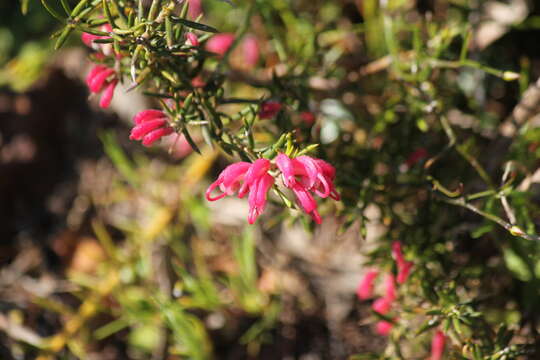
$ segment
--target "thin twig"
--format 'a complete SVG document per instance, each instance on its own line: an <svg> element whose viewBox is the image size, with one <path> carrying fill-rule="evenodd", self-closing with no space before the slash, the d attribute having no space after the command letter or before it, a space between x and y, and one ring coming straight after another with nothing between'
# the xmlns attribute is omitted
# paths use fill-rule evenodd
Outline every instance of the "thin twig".
<svg viewBox="0 0 540 360"><path fill-rule="evenodd" d="M540 236L527 234L519 227L508 222L495 215L486 212L467 202L466 203L465 197L461 197L456 199L452 199L444 197L437 195L435 195L438 199L449 204L466 208L471 211L498 224L502 227L509 231L512 235L523 238L527 240L534 241L540 241Z"/></svg>

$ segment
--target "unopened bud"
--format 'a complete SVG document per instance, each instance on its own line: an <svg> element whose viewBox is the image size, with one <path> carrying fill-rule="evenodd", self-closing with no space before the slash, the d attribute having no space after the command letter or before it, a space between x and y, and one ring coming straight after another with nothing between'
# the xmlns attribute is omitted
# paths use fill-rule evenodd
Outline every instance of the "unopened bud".
<svg viewBox="0 0 540 360"><path fill-rule="evenodd" d="M503 80L508 81L513 81L519 79L520 75L521 74L517 74L519 73L509 71L505 71L502 76Z"/></svg>
<svg viewBox="0 0 540 360"><path fill-rule="evenodd" d="M515 236L521 236L525 235L525 233L522 229L515 225L509 229L509 231L510 233Z"/></svg>

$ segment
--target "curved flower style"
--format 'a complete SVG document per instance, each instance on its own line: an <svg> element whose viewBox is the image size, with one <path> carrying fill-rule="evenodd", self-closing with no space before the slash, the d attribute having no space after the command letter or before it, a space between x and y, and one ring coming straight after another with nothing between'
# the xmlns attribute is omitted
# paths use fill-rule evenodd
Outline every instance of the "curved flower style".
<svg viewBox="0 0 540 360"><path fill-rule="evenodd" d="M250 208L249 212L248 219L249 224L253 224L256 220L259 215L264 211L267 199L267 194L270 189L274 183L274 179L270 174L265 174L260 177L256 179L250 187L249 199L248 200Z"/></svg>
<svg viewBox="0 0 540 360"><path fill-rule="evenodd" d="M378 275L378 271L374 269L368 270L358 285L356 293L359 299L364 300L372 297L374 285L374 281Z"/></svg>
<svg viewBox="0 0 540 360"><path fill-rule="evenodd" d="M282 179L285 186L293 190L297 198L300 207L314 219L319 225L322 221L317 210L317 204L310 192L312 192L323 198L331 197L336 200L341 199L335 188L333 181L335 177L335 170L333 166L322 160L306 156L299 156L292 159L281 152L276 158L276 164L282 174Z"/></svg>
<svg viewBox="0 0 540 360"><path fill-rule="evenodd" d="M104 108L108 108L111 102L114 92L114 90L118 82L116 77L116 73L114 70L103 65L95 65L91 70L86 79L86 82L89 88L92 93L98 93L103 92L99 103L100 107Z"/></svg>
<svg viewBox="0 0 540 360"><path fill-rule="evenodd" d="M271 166L270 160L265 159L257 159L254 163L242 162L238 162L230 165L223 170L216 181L210 185L206 192L206 198L210 201L216 201L228 195L231 196L237 193L238 198L242 198L248 193L249 212L248 221L251 225L255 222L258 216L262 214L265 208L267 200L267 194L274 183L274 178L268 172ZM212 192L218 187L221 193L213 198Z"/></svg>
<svg viewBox="0 0 540 360"><path fill-rule="evenodd" d="M168 123L168 119L166 114L160 110L148 109L140 112L133 118L135 125L131 132L130 137L131 140L142 140L142 145L149 147L156 141L165 136L169 135L175 131Z"/></svg>

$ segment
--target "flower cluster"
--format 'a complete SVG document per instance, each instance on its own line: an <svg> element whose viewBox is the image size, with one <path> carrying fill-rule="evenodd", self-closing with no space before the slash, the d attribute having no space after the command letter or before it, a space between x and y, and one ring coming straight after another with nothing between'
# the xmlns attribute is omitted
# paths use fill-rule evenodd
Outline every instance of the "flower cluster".
<svg viewBox="0 0 540 360"><path fill-rule="evenodd" d="M167 115L162 111L153 109L149 109L140 112L135 116L133 120L135 124L131 132L130 137L131 140L142 140L142 145L149 147L156 141L165 136L172 134L174 130L169 124Z"/></svg>
<svg viewBox="0 0 540 360"><path fill-rule="evenodd" d="M118 81L115 70L102 65L95 65L87 76L86 81L87 85L89 89L92 93L102 93L99 103L100 107L104 108L108 108L111 102L115 89L117 85Z"/></svg>
<svg viewBox="0 0 540 360"><path fill-rule="evenodd" d="M313 193L323 198L330 197L339 202L340 197L335 188L333 182L335 178L335 171L334 167L321 159L317 159L307 156L299 156L292 159L282 153L276 157L276 165L281 172L284 185L292 190L296 196L298 204L305 212L311 216L316 223L320 224L322 221L317 209L317 204L313 196Z"/></svg>
<svg viewBox="0 0 540 360"><path fill-rule="evenodd" d="M210 201L216 201L228 195L233 195L237 192L238 197L242 198L248 193L249 212L248 221L251 225L256 221L257 217L264 211L267 199L267 193L274 183L274 178L268 172L271 166L271 162L266 159L259 159L252 163L244 162L234 163L225 168L216 181L210 185L206 192L206 198ZM218 187L221 192L218 196L212 197L211 192Z"/></svg>
<svg viewBox="0 0 540 360"><path fill-rule="evenodd" d="M392 254L397 266L398 271L397 278L392 274L387 274L384 281L385 292L383 296L375 300L372 305L373 310L379 314L386 315L391 309L397 297L396 292L396 282L403 285L407 280L413 266L412 262L405 260L402 250L402 246L399 241L395 241L392 245ZM379 274L377 270L372 269L367 271L363 278L360 282L357 289L357 295L359 299L364 300L371 298L373 294L374 281ZM376 331L381 335L388 335L394 325L390 322L386 321L379 321L376 325Z"/></svg>
<svg viewBox="0 0 540 360"><path fill-rule="evenodd" d="M398 272L397 277L397 283L401 284L405 283L409 275L413 265L413 263L405 260L402 250L402 246L399 241L395 241L392 245L392 255L396 263Z"/></svg>
<svg viewBox="0 0 540 360"><path fill-rule="evenodd" d="M330 197L336 200L340 198L333 183L335 176L335 169L325 161L307 156L299 156L292 159L281 152L275 159L275 165L280 172L284 186L292 190L296 196L298 205L320 225L322 221L317 209L317 204L313 197L312 192L323 198ZM206 192L206 198L210 201L215 201L227 196L231 196L235 194L241 199L248 193L249 212L248 221L252 225L264 210L266 205L268 192L275 182L275 178L269 173L273 168L273 163L267 159L259 159L252 163L242 162L231 164L223 170L216 181L210 185ZM216 188L222 192L216 196L211 195Z"/></svg>
<svg viewBox="0 0 540 360"><path fill-rule="evenodd" d="M105 108L109 108L116 87L118 83L118 77L115 70L104 65L94 65L87 76L86 81L89 90L93 93L102 93L99 103L100 107ZM88 46L97 51L96 56L101 59L112 54L113 50L111 44L104 44L96 43L95 40L110 38L107 36L100 36L87 33L83 33L81 36L82 41ZM102 31L111 32L113 28L108 24L104 24L101 28Z"/></svg>

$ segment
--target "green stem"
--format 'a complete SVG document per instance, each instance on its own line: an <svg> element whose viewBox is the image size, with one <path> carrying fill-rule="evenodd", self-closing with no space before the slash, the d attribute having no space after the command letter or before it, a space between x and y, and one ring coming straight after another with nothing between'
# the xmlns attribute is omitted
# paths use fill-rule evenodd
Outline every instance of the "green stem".
<svg viewBox="0 0 540 360"><path fill-rule="evenodd" d="M498 224L502 227L508 231L513 235L532 241L540 241L540 236L527 234L520 228L508 222L497 216L483 211L471 204L466 201L465 197L461 197L456 199L451 199L437 196L438 199L449 204L462 207L467 209L477 214Z"/></svg>
<svg viewBox="0 0 540 360"><path fill-rule="evenodd" d="M43 5L48 12L55 18L61 22L64 23L65 21L65 19L54 9L48 4L46 0L41 0L42 5Z"/></svg>

